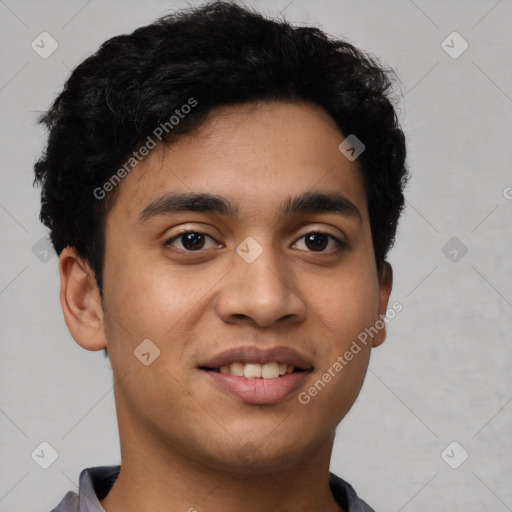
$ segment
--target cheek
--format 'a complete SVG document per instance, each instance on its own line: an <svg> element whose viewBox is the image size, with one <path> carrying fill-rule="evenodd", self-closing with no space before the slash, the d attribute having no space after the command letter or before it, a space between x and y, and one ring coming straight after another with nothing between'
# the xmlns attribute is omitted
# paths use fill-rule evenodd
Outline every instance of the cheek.
<svg viewBox="0 0 512 512"><path fill-rule="evenodd" d="M186 339L187 331L198 316L205 313L204 308L208 306L208 292L220 278L212 269L195 270L191 267L177 270L161 260L152 262L147 259L144 264L130 264L126 259L109 276L109 280L105 284L105 296L108 300L108 309L112 317L109 322L109 342L130 353L142 340L149 338L163 351L171 347L176 355L181 351L181 340Z"/></svg>
<svg viewBox="0 0 512 512"><path fill-rule="evenodd" d="M322 342L319 346L323 348L318 354L318 365L308 387L299 398L299 402L305 407L310 408L308 416L316 426L312 426L321 430L327 426L334 427L339 423L351 408L361 389L367 371L371 348L371 339L364 330L374 324L377 295L370 286L357 286L328 289L325 294L331 299L323 302L323 310L316 312L315 316Z"/></svg>
<svg viewBox="0 0 512 512"><path fill-rule="evenodd" d="M147 256L136 251L126 251L122 253L114 247L112 247L105 262L104 281L105 296L108 300L108 305L113 314L117 314L126 328L137 326L144 330L146 323L151 323L155 318L159 318L158 314L162 308L168 310L170 304L177 303L180 297L175 286L168 286L168 274L162 269L158 269L154 262L150 261Z"/></svg>
<svg viewBox="0 0 512 512"><path fill-rule="evenodd" d="M340 272L338 277L330 277L320 282L311 283L308 302L314 317L325 329L332 339L336 339L337 349L342 349L345 344L355 338L366 328L374 324L378 317L379 299L379 292L375 275L362 269L358 269L351 272Z"/></svg>
<svg viewBox="0 0 512 512"><path fill-rule="evenodd" d="M317 288L315 312L319 325L325 335L323 354L311 386L306 390L301 403L309 401L304 407L310 407L312 411L311 418L323 418L329 424L336 425L345 415L351 407L359 393L367 371L371 348L371 340L365 332L378 318L379 295L376 276L371 264L355 267L350 271L342 271L337 279L333 278L325 282L323 286Z"/></svg>
<svg viewBox="0 0 512 512"><path fill-rule="evenodd" d="M310 382L310 386L301 391L297 398L299 405L305 409L308 420L308 427L313 431L323 432L333 430L341 422L353 405L361 389L367 371L369 351L367 350L359 353L343 364L335 359L327 366L318 370Z"/></svg>

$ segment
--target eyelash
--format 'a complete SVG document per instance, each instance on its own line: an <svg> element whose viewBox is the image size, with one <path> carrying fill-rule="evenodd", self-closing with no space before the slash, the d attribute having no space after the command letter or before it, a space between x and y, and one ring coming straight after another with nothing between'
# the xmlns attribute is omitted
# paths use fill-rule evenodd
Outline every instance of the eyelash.
<svg viewBox="0 0 512 512"><path fill-rule="evenodd" d="M329 233L318 230L314 230L305 234L298 238L294 245L299 241L310 235L317 234L325 235L330 239L334 241L337 246L337 249L333 250L337 253L350 247L348 243L340 239ZM170 246L173 242L177 240L184 235L189 234L196 234L203 235L212 239L212 240L216 241L212 236L206 233L199 231L191 230L187 230L179 233L164 242L163 246L166 248ZM172 248L175 250L181 252L191 253L200 252L204 252L200 249L195 251L191 250ZM307 251L313 253L328 253L333 251Z"/></svg>

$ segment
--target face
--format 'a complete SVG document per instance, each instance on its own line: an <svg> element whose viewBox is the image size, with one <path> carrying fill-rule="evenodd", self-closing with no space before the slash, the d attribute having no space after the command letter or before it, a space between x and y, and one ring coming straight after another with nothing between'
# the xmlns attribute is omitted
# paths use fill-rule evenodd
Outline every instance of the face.
<svg viewBox="0 0 512 512"><path fill-rule="evenodd" d="M106 221L106 247L104 269L104 332L117 385L115 391L122 443L158 454L180 454L214 467L240 471L279 468L302 461L319 450L329 452L336 427L348 411L360 391L369 360L371 340L339 368L336 364L364 329L374 325L385 312L391 286L389 275L377 278L365 191L357 161L349 161L337 148L345 137L323 109L308 104L268 103L224 107L214 110L203 124L168 147L158 146L124 179ZM375 346L384 340L383 330L372 340ZM308 392L320 378L315 392Z"/></svg>

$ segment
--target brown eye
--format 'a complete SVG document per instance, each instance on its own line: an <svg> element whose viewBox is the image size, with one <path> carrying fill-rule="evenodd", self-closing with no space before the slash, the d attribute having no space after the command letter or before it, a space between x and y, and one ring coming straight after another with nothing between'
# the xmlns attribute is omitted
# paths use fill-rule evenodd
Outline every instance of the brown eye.
<svg viewBox="0 0 512 512"><path fill-rule="evenodd" d="M324 250L327 245L329 240L327 235L320 233L312 233L305 236L305 243L308 248L315 251L320 251Z"/></svg>
<svg viewBox="0 0 512 512"><path fill-rule="evenodd" d="M184 248L188 250L197 250L203 247L205 242L205 238L203 234L197 233L187 233L182 235L181 236L181 242Z"/></svg>
<svg viewBox="0 0 512 512"><path fill-rule="evenodd" d="M306 250L311 252L329 252L329 250L339 250L347 247L347 243L340 240L331 234L320 232L311 232L301 237L295 245L303 243L304 247L298 247L299 249Z"/></svg>
<svg viewBox="0 0 512 512"><path fill-rule="evenodd" d="M204 233L199 232L189 231L190 232L185 232L173 237L166 242L165 243L166 246L170 245L180 250L189 251L197 251L204 248L208 238L213 241L214 240L210 236Z"/></svg>

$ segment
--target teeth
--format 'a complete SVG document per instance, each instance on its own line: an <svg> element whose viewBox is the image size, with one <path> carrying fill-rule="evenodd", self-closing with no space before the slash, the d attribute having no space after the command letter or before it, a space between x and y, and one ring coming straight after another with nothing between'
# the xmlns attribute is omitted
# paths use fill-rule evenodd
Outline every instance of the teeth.
<svg viewBox="0 0 512 512"><path fill-rule="evenodd" d="M241 377L252 378L274 379L286 374L293 372L294 366L290 364L273 362L264 364L257 364L249 363L235 362L228 365L220 366L220 372L226 374L230 374Z"/></svg>
<svg viewBox="0 0 512 512"><path fill-rule="evenodd" d="M246 364L244 367L244 377L249 378L260 378L262 375L262 366L259 364Z"/></svg>
<svg viewBox="0 0 512 512"><path fill-rule="evenodd" d="M278 363L270 363L263 365L261 368L261 374L262 378L267 379L271 379L279 377L279 367Z"/></svg>
<svg viewBox="0 0 512 512"><path fill-rule="evenodd" d="M229 370L229 373L233 374L233 375L241 377L244 376L244 364L243 364L239 362L235 362L228 366Z"/></svg>

